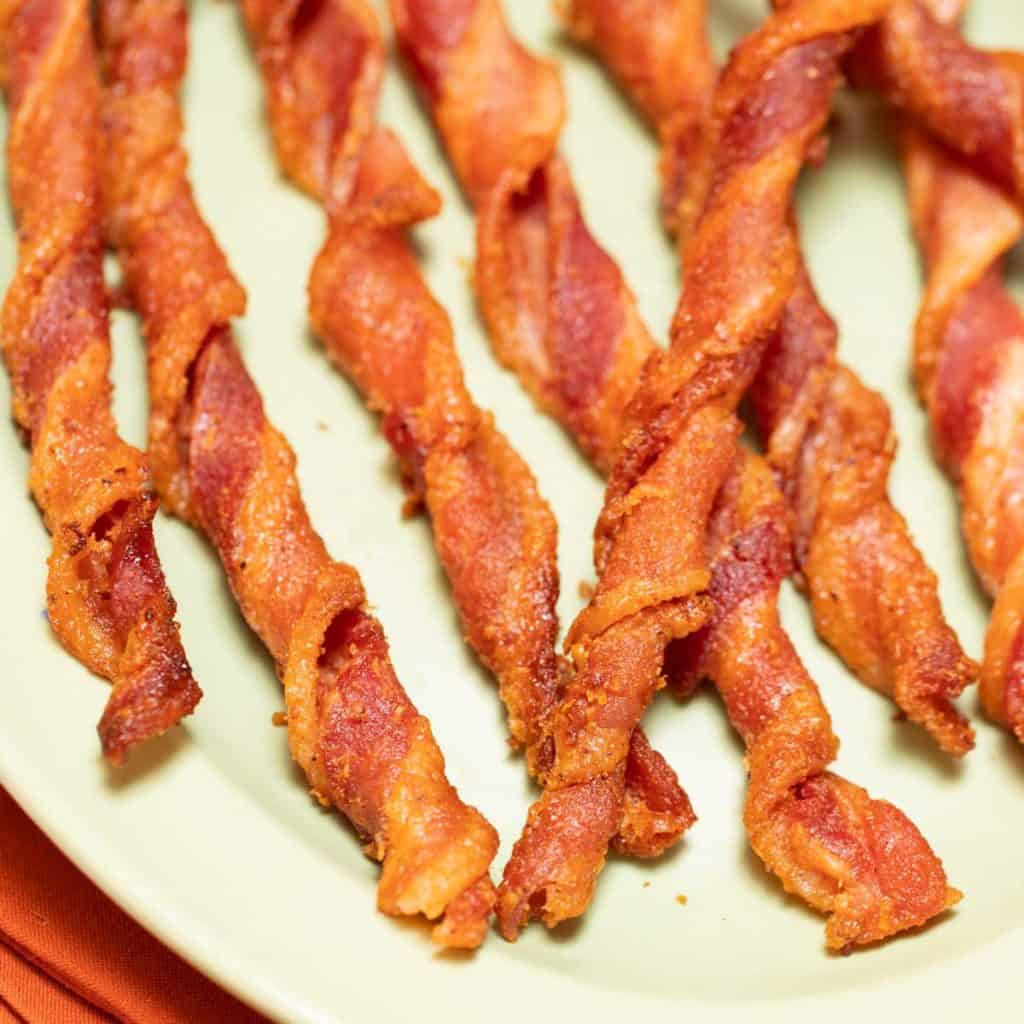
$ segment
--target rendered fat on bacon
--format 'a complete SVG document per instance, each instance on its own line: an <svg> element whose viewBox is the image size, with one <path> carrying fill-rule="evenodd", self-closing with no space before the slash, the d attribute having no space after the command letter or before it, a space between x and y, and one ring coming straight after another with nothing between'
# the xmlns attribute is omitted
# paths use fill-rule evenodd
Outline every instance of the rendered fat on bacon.
<svg viewBox="0 0 1024 1024"><path fill-rule="evenodd" d="M468 642L497 678L514 746L524 749L532 775L541 779L550 766L552 747L546 724L558 692L556 523L526 464L466 391L448 316L427 290L406 235L413 223L436 214L440 200L412 165L397 138L374 121L383 60L383 43L375 14L363 0L326 0L313 6L248 0L243 6L267 87L268 110L279 161L292 180L326 206L330 232L310 277L310 318L332 361L360 388L370 408L382 415L382 427L400 461L413 505L425 505ZM692 809L672 770L638 732L632 739L626 774L627 800L615 843L625 852L652 857L674 841L693 821Z"/></svg>
<svg viewBox="0 0 1024 1024"><path fill-rule="evenodd" d="M980 692L986 714L1024 741L1024 423L1024 316L1001 280L1005 258L1024 233L1022 159L1024 139L1024 59L1015 54L989 54L969 46L955 26L964 4L961 0L899 2L855 54L852 70L857 81L880 88L899 111L913 223L926 263L927 285L916 327L914 365L919 391L929 411L937 454L958 486L961 500L963 530L973 566L994 604L985 646Z"/></svg>
<svg viewBox="0 0 1024 1024"><path fill-rule="evenodd" d="M941 612L936 579L913 543L904 520L888 499L887 482L895 447L889 411L882 397L869 389L837 359L837 330L817 297L801 261L796 286L751 387L752 404L772 463L780 478L794 525L798 577L809 597L818 631L862 681L891 697L908 718L927 729L943 749L958 756L973 746L973 733L952 702L974 678L975 670ZM707 46L687 38L687 33L704 34L700 7L682 0L633 0L624 6L600 0L571 0L566 9L568 27L599 54L662 136L663 202L669 227L679 233L682 259L687 266L686 238L710 182L714 123L682 135L673 132L675 106L685 111L688 125L702 106L698 93L709 82ZM666 47L686 52L698 73L686 76L666 71L659 89L637 74L641 63L654 73L669 61L655 58ZM801 75L816 75L819 70L794 58L787 73L793 97L802 93ZM798 104L787 100L781 120L799 118ZM628 9L631 31L624 35L623 22Z"/></svg>
<svg viewBox="0 0 1024 1024"><path fill-rule="evenodd" d="M116 764L138 743L165 731L191 712L201 697L181 644L174 609L154 543L152 524L157 505L145 456L119 438L111 409L110 345L98 192L99 87L87 4L82 0L28 0L6 6L2 14L4 84L9 114L8 160L10 193L18 229L18 263L2 311L3 353L12 382L14 418L31 448L30 487L53 541L47 580L47 615L57 638L74 657L114 686L98 728L104 756Z"/></svg>
<svg viewBox="0 0 1024 1024"><path fill-rule="evenodd" d="M157 478L174 511L198 525L216 548L240 608L273 657L284 684L290 749L318 800L342 810L366 841L366 853L383 863L377 905L388 915L421 915L436 921L434 940L445 946L476 947L485 935L495 898L488 870L497 848L497 835L479 812L463 803L445 775L444 762L426 719L417 712L395 675L381 625L369 611L357 570L330 558L303 505L295 473L295 456L282 435L267 421L257 388L245 369L230 324L244 310L245 296L197 209L187 178L178 92L187 50L185 4L160 0L104 0L100 12L107 87L105 99L107 229L121 259L132 302L141 315L150 351L151 445L158 467Z"/></svg>
<svg viewBox="0 0 1024 1024"><path fill-rule="evenodd" d="M599 466L607 469L614 461L623 408L634 391L639 370L653 349L617 268L586 231L565 165L556 156L532 172L513 165L504 183L494 187L492 201L480 186L466 185L472 195L482 192L478 280L482 303L502 358L515 368L533 394L567 427ZM544 846L534 826L557 820L573 788L551 789L535 809L506 873L499 913L506 934L515 934L532 911L552 923L586 905L592 883L588 860L577 874L564 866L583 844L599 842L599 834L568 836L559 850ZM400 43L435 109L468 101L441 84L445 67L474 66L474 58L460 53L455 16L445 18L444 4L394 4ZM919 889L904 887L905 906L913 909L891 931L924 920L943 909L955 894L947 891L942 868L912 825L899 815L908 850L920 850L928 883ZM832 900L843 885L817 877L818 894L808 885L803 894L825 909L838 909L829 938L838 946L891 933L866 924L872 913L862 913L857 924ZM798 860L771 852L763 822L783 819L764 810L773 802L763 794L768 775L760 773L752 784L749 823L758 850L783 876ZM706 637L718 631L709 627L670 648L667 667L672 674L707 672L693 651L707 649ZM632 668L650 672L662 657L664 646L642 663L643 646L633 637L616 637L610 628L602 638L623 657L633 653ZM714 452L719 446L712 423L699 416L687 438L695 451ZM594 764L611 744L601 710L589 728L594 738L582 761ZM568 748L588 729L587 711L578 706L568 711L563 747ZM676 555L694 549L678 531L678 521L648 530L649 536L662 536ZM506 68L525 58L514 42L506 37L486 65ZM665 559L665 550L636 543L622 563L643 561L651 570ZM737 704L760 705L751 680L732 668ZM763 616L762 610L746 604L730 626L738 635ZM516 138L518 120L499 121L511 155L529 149ZM766 546L768 562L786 561L785 536ZM615 587L613 571L602 581L621 603L629 600L628 588ZM541 89L544 77L521 69L515 80ZM459 164L445 125L459 116L436 114L443 138ZM490 24L484 29L464 28L466 39L498 35ZM721 466L705 480L725 471L745 480L749 469ZM486 95L488 108L494 108L493 92L501 87L497 80L477 95ZM807 876L790 869L787 883L798 890ZM535 97L520 104L533 111L553 108ZM774 642L778 620L764 623L764 636ZM890 906L886 898L862 903L877 910ZM814 694L814 687L796 661L797 673ZM734 492L727 488L722 508L729 509ZM774 608L774 593L768 586L765 607ZM834 743L825 718L826 749ZM827 751L816 764L821 768L833 755ZM718 412L719 427L729 427L728 418ZM647 492L660 493L652 475ZM591 314L585 328L580 308ZM517 176L526 186L508 185ZM625 701L609 701L621 711ZM864 841L868 832L854 829ZM715 589L713 568L709 589ZM486 62L477 54L476 66Z"/></svg>

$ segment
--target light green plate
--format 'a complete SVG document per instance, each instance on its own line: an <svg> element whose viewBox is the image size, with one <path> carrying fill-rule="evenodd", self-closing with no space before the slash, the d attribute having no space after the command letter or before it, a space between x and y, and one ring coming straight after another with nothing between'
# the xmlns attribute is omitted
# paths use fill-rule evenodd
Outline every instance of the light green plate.
<svg viewBox="0 0 1024 1024"><path fill-rule="evenodd" d="M113 898L202 970L282 1021L541 1020L749 1021L864 1020L864 1013L1005 1012L1000 995L1019 994L1024 939L1024 753L1000 732L979 721L978 747L962 766L949 765L913 727L893 721L893 706L862 687L814 637L804 603L789 590L783 597L786 624L823 691L844 744L837 769L911 813L967 896L957 911L923 933L845 958L825 954L822 920L785 896L747 850L739 816L745 781L741 749L711 691L683 706L663 697L649 716L650 734L680 773L701 818L681 848L655 865L612 861L584 922L551 936L536 926L515 946L493 936L475 959L436 956L422 929L386 919L374 911L376 871L339 817L317 811L289 761L284 732L270 723L282 700L269 659L241 622L210 548L186 527L162 518L157 538L180 610L185 642L206 696L191 722L114 774L101 763L94 729L107 689L59 650L42 616L47 537L26 492L27 458L11 429L0 430L0 520L6 526L0 594L3 680L0 690L0 779L67 853ZM487 813L503 835L503 864L532 798L521 762L507 752L495 688L465 648L425 522L403 522L395 462L354 392L327 364L305 325L305 278L324 229L319 209L279 180L263 124L261 90L234 4L196 0L187 98L188 134L200 203L250 293L249 313L239 328L245 354L274 420L295 444L306 503L333 553L357 564L390 638L399 675L432 723L461 793ZM805 181L799 206L810 262L824 299L841 323L843 356L891 401L901 442L891 490L941 581L945 607L970 652L979 654L987 610L963 558L953 493L930 456L925 421L908 383L909 339L920 283L896 158L863 107L844 105L828 166ZM602 486L560 431L539 414L491 357L466 281L474 246L472 222L406 83L392 70L381 111L446 198L445 213L416 233L430 281L452 316L471 389L528 459L561 522L562 618L567 623L579 608L578 583L591 577L590 536ZM663 336L677 294L673 255L657 224L654 144L599 70L560 38L546 0L509 0L512 22L529 44L564 61L571 113L564 140L595 235L617 255L654 330ZM131 317L116 317L117 411L127 436L144 440L143 352ZM977 0L970 32L987 45L1024 47L1024 12L1016 0ZM723 45L757 23L757 0L717 0L716 38ZM15 244L9 222L0 233L0 282L11 276Z"/></svg>

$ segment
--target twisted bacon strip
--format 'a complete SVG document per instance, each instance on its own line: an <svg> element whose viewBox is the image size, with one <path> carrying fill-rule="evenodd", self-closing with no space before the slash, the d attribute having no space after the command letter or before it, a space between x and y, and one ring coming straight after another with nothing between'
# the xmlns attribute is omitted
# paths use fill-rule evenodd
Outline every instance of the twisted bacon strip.
<svg viewBox="0 0 1024 1024"><path fill-rule="evenodd" d="M781 479L794 523L797 561L819 632L864 682L891 697L909 718L926 728L944 750L960 756L973 746L973 732L951 702L970 682L975 671L941 612L935 577L912 542L905 521L888 500L887 481L894 451L889 411L883 399L837 361L837 327L821 305L801 263L795 289L752 386L753 407L772 462ZM570 29L608 63L642 111L657 125L664 141L662 161L668 224L683 237L709 181L712 130L690 130L682 140L672 134L676 107L688 113L702 108L696 93L708 81L708 49L686 37L695 32L703 39L703 28L687 0L634 0L625 6L600 0L571 0L566 12ZM657 70L671 66L669 58L649 57L678 50L691 54L697 75L666 74L657 87L637 75L641 65ZM629 16L632 31L626 37L622 18Z"/></svg>
<svg viewBox="0 0 1024 1024"><path fill-rule="evenodd" d="M310 278L311 319L333 362L357 384L370 407L383 415L383 429L398 455L414 505L424 503L431 517L438 551L452 587L468 642L497 677L514 746L525 748L531 773L539 778L551 763L552 747L544 726L558 692L556 523L527 466L466 391L449 320L424 283L405 233L415 222L437 214L439 198L414 169L397 139L373 121L381 77L383 44L376 16L363 0L326 0L316 5L246 0L244 10L265 77L276 148L286 173L327 207L330 232ZM638 732L633 737L627 771L628 799L617 842L624 851L652 857L676 840L695 818L672 770Z"/></svg>
<svg viewBox="0 0 1024 1024"><path fill-rule="evenodd" d="M777 590L791 563L784 505L764 461L746 452L740 456L715 500L709 551L715 615L710 625L668 648L666 670L676 687L694 686L702 676L712 677L725 699L729 715L749 747L750 780L745 819L753 847L788 889L822 910L834 912L827 939L833 947L873 941L922 922L943 910L959 896L946 886L943 870L914 826L889 804L871 800L863 790L825 771L839 747L819 695L781 625L777 610ZM556 397L550 404L569 432L586 422L606 424L592 436L609 440L590 452L598 466L612 466L621 424L606 420L637 387L639 365L654 353L655 344L637 320L637 331L605 340L598 329L580 333L579 345L611 348L608 370L587 395L583 416L569 416L567 410L580 407L576 382L552 351L531 383L538 394ZM548 222L584 238L613 276L619 303L632 303L614 264L589 238L563 162L550 169L551 181ZM602 278L591 273L577 300L583 305L598 290ZM560 252L563 234L554 231L549 251ZM625 34L637 26L627 3ZM637 59L637 67L651 68L652 62ZM522 334L508 342L523 344ZM576 435L582 446L588 435Z"/></svg>
<svg viewBox="0 0 1024 1024"><path fill-rule="evenodd" d="M283 436L268 423L257 388L244 368L229 322L244 311L244 294L196 207L187 178L177 94L187 53L184 0L103 0L101 22L109 86L106 98L108 231L120 254L133 302L142 315L150 349L153 449L162 483L175 511L199 525L216 547L242 612L273 655L284 683L290 747L318 800L341 810L367 840L367 853L383 863L377 903L386 914L443 917L433 936L443 946L476 947L485 934L495 894L487 870L497 848L497 834L477 811L463 803L445 776L443 759L425 718L418 714L394 674L381 624L367 611L361 580L353 567L331 560L302 503L294 470L295 457Z"/></svg>
<svg viewBox="0 0 1024 1024"><path fill-rule="evenodd" d="M686 380L691 384L663 402L658 433L635 435L626 471L641 462L637 477L648 471L638 491L613 480L610 511L597 547L602 577L595 603L578 621L570 638L581 672L556 720L557 771L507 869L498 911L506 934L515 934L530 914L541 911L549 924L583 910L603 851L598 832L586 837L592 859L557 870L557 860L538 838L538 828L572 792L572 782L588 773L613 781L621 745L615 727L643 710L657 676L665 640L700 622L698 601L670 600L703 589L702 528L721 477L730 469L735 420L728 411L704 403L723 395L733 402L757 364L759 324L751 318L750 345L693 353L687 366L686 341L681 341L675 358L653 368L648 381L660 379L637 404L656 404L660 391ZM508 147L510 165L488 194L481 178L462 178L481 206L478 287L501 353L602 467L611 462L622 413L651 345L615 266L586 233L563 165L555 158L532 170L515 162L532 144L535 122L527 121L525 139L517 137L518 119L503 120L494 144ZM434 6L406 1L394 4L400 42L417 70L457 167L460 149L449 137L450 126L473 121L459 106L511 107L509 80L538 89L544 66L534 62L506 35L493 5L482 4L463 30L463 42L449 28L459 20ZM788 33L813 32L813 24L778 21L759 51L755 42L737 62L730 92L723 93L723 122L734 113L732 147L753 127L742 102L745 91L752 106L772 91L769 75L758 92L759 60L771 65L774 43L784 51ZM690 329L699 350L705 328L693 320L704 298L730 309L729 286L743 290L750 282L715 279L710 270L701 296L677 318L677 341ZM816 55L829 72L793 120L805 113L811 126L828 111L835 61L850 40ZM734 223L722 202L706 219L705 249L722 244L752 211L742 210ZM782 170L774 184L785 197L806 146L799 131L788 147L779 145ZM458 92L454 85L482 66L501 69L472 93ZM521 91L518 97L524 111L547 110L553 105ZM771 126L762 125L769 137L751 144L753 160L772 148ZM769 322L778 299L769 285L759 297ZM739 194L744 168L742 159L731 167L733 194ZM478 39L486 39L497 53L472 53ZM662 621L657 617L686 610L692 620ZM625 508L630 512L616 536L616 516ZM686 479L689 490L665 486L672 479ZM757 241L772 251L771 231ZM763 204L770 213L773 197L767 188ZM758 204L757 188L748 188L746 197ZM777 295L786 293L783 272Z"/></svg>
<svg viewBox="0 0 1024 1024"><path fill-rule="evenodd" d="M986 715L1024 740L1024 512L1020 501L1024 482L1024 413L1020 410L1024 383L1024 316L1002 282L1003 259L1023 234L1021 153L1024 125L1020 55L989 55L968 46L954 26L965 3L948 0L944 3L900 3L857 55L856 71L873 84L881 85L906 114L901 128L915 231L926 259L927 284L916 329L915 370L920 393L930 413L936 450L959 488L963 511L963 528L974 569L995 602L986 640L980 691ZM954 141L959 153L943 143Z"/></svg>
<svg viewBox="0 0 1024 1024"><path fill-rule="evenodd" d="M174 609L154 544L152 522L157 507L145 455L119 439L111 410L110 349L98 203L97 139L100 96L85 0L28 0L8 10L3 20L7 99L10 116L8 148L10 191L18 225L18 265L2 311L3 354L12 380L14 418L31 445L30 486L53 540L47 583L48 617L56 636L72 655L114 685L98 728L104 756L119 763L133 745L165 731L194 709L201 696L181 645Z"/></svg>

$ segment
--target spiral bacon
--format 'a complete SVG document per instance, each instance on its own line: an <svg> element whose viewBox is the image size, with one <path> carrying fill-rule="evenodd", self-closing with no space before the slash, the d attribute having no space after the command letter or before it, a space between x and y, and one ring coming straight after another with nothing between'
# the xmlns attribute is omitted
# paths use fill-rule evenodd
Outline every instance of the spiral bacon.
<svg viewBox="0 0 1024 1024"><path fill-rule="evenodd" d="M751 388L752 405L772 463L781 479L794 523L797 564L820 633L862 681L890 696L908 717L928 730L944 750L960 756L973 746L973 733L952 702L974 678L975 670L942 614L935 578L911 540L905 521L888 499L887 482L894 451L889 410L883 400L837 360L837 328L820 303L801 260L796 287ZM707 46L681 40L687 31L705 35L691 4L681 0L630 0L631 47L627 52L622 29L623 6L600 0L571 0L566 13L570 29L602 57L664 139L662 162L668 224L684 239L710 175L711 130L690 130L681 146L672 133L674 104L686 112L688 124L700 104L693 91L708 79L706 72L688 77L668 73L660 87L636 76L642 55L661 52L662 46L683 47L700 67ZM647 63L658 69L668 60Z"/></svg>
<svg viewBox="0 0 1024 1024"><path fill-rule="evenodd" d="M405 234L414 223L437 213L440 199L415 170L395 136L373 122L384 49L376 16L363 0L327 0L315 5L247 0L243 7L264 75L276 149L287 174L328 208L329 234L310 278L311 319L332 360L360 389L370 407L383 415L383 429L398 456L413 504L424 504L431 517L437 549L449 578L468 642L497 678L515 747L524 748L532 775L543 776L553 751L544 726L558 692L556 523L527 466L466 391L449 320L427 289ZM676 840L695 818L673 771L638 732L632 743L627 774L628 799L616 844L626 852L652 857Z"/></svg>
<svg viewBox="0 0 1024 1024"><path fill-rule="evenodd" d="M936 451L960 490L964 533L974 569L995 602L986 640L980 690L985 714L1024 741L1024 514L1020 505L1024 486L1024 315L1001 281L1004 258L1024 232L1021 148L1024 143L1024 118L1020 55L987 54L966 44L955 25L965 3L947 0L942 3L898 3L882 27L857 52L854 73L863 81L881 87L904 114L901 124L914 229L925 257L927 280L915 336L915 373L921 396L930 414Z"/></svg>
<svg viewBox="0 0 1024 1024"><path fill-rule="evenodd" d="M394 673L381 624L368 612L361 580L353 567L331 560L304 507L295 474L295 456L282 435L267 421L257 388L246 371L231 331L231 320L243 312L246 297L196 207L187 179L178 91L187 53L184 0L103 0L101 22L108 87L105 100L107 229L121 259L132 301L142 316L150 350L151 431L160 484L177 512L198 525L215 545L242 612L273 656L284 684L290 748L317 799L340 809L366 839L366 853L383 863L377 902L383 913L441 918L433 936L442 946L475 947L483 940L495 897L488 870L497 848L497 835L479 812L463 803L445 776L443 759L425 718L417 713Z"/></svg>
<svg viewBox="0 0 1024 1024"><path fill-rule="evenodd" d="M651 359L642 390L632 403L626 453L615 472L598 535L597 558L601 579L594 601L576 622L568 640L578 671L556 719L556 762L546 794L535 808L505 873L498 914L506 935L515 935L529 917L540 914L550 924L583 911L603 858L602 829L595 815L586 841L591 854L568 865L538 837L539 827L558 814L582 778L607 780L609 804L621 760L623 728L639 718L656 685L666 642L701 625L709 612L703 597L709 582L702 535L719 484L732 467L737 424L731 410L759 363L763 336L774 324L796 275L796 244L786 218L789 188L829 108L837 61L852 42L852 35L809 44L820 24L804 7L797 17L779 17L739 54L719 99L725 156L696 251L697 287L676 318L673 354ZM618 270L586 233L564 164L554 154L555 134L546 149L536 144L537 111L552 112L558 84L507 35L496 4L452 5L393 0L398 35L468 192L479 205L478 291L499 353L603 469L611 464L626 405L651 346ZM473 109L481 119L496 109L526 112L522 137L515 116L489 122L501 126L484 168L466 163L451 126L473 125ZM812 80L783 126L756 116L775 99L774 88ZM851 29L876 18L884 4L851 18ZM744 276L744 267L777 269L767 281ZM505 172L495 173L495 148L510 154ZM729 328L742 296L749 319ZM726 258L742 237L761 260L748 251ZM546 163L531 166L521 158L543 152ZM459 90L475 68L477 89ZM479 68L498 69L481 83ZM561 109L548 122L557 130ZM465 135L478 138L483 123ZM836 11L831 26L844 27ZM715 265L709 254L726 253Z"/></svg>
<svg viewBox="0 0 1024 1024"><path fill-rule="evenodd" d="M871 942L929 919L956 900L958 893L947 888L942 867L912 824L890 805L871 800L864 791L825 771L839 747L816 689L780 624L777 609L778 589L791 564L784 503L763 460L742 452L715 499L711 528L709 592L716 608L711 624L668 647L665 672L677 689L690 689L705 675L714 680L725 700L730 717L749 745L751 773L745 820L754 848L787 888L833 916L827 933L833 947ZM578 390L579 367L567 368L551 350L526 382L586 450L599 467L613 466L621 424L609 419L636 389L640 368L656 348L638 320L636 329L607 340L598 329L580 333L580 345L611 349L606 370L586 392ZM547 202L556 213L541 218L554 227L549 252L573 251L564 237L586 232L564 162L552 161ZM637 4L614 5L609 39L628 40L637 27ZM600 265L610 271L615 301L632 306L613 262L602 253ZM577 300L584 309L606 279L590 272ZM632 66L641 77L660 64L642 47ZM683 52L660 24L652 43ZM599 423L603 427L587 435L585 423ZM510 344L525 344L525 335L510 336ZM660 83L647 79L654 92Z"/></svg>
<svg viewBox="0 0 1024 1024"><path fill-rule="evenodd" d="M18 227L18 265L2 311L3 350L13 389L13 415L31 447L30 487L53 541L47 580L47 609L50 624L64 648L91 670L111 681L113 688L98 727L103 753L110 762L121 762L133 746L165 731L191 712L201 697L181 644L175 613L154 543L152 524L157 505L145 455L119 438L111 409L110 344L98 194L99 85L85 0L27 0L8 10L3 25L7 100L10 117L8 148L10 191Z"/></svg>

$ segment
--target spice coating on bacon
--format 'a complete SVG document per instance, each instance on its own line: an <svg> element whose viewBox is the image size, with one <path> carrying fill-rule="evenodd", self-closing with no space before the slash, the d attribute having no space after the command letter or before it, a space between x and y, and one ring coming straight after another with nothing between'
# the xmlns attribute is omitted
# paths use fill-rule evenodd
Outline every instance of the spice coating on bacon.
<svg viewBox="0 0 1024 1024"><path fill-rule="evenodd" d="M27 0L12 11L2 28L9 123L8 158L10 195L18 227L18 264L2 310L3 353L12 382L14 418L31 448L30 488L53 540L47 580L47 615L63 647L92 671L110 680L113 688L97 730L106 759L118 764L135 745L170 728L193 710L201 696L182 647L174 607L154 544L152 521L157 508L145 455L119 438L111 409L110 344L98 191L99 88L87 4L82 0Z"/></svg>
<svg viewBox="0 0 1024 1024"><path fill-rule="evenodd" d="M820 304L801 261L796 286L751 387L754 410L772 462L779 475L793 517L799 579L807 590L818 631L863 681L891 697L908 717L928 730L948 753L963 754L974 744L972 731L952 703L977 674L942 614L935 577L915 547L904 520L888 500L887 479L894 451L889 412L884 400L838 362L836 326ZM637 84L630 60L612 40L619 6L600 0L571 0L568 25L608 63L641 110L659 127L671 114L670 98L654 106ZM663 171L663 182L674 183L667 205L676 211L668 225L679 231L682 246L702 194L710 185L713 127L688 135L690 147L663 148L663 163L676 161L675 170ZM662 45L657 37L667 23L704 33L685 0L646 0L632 30L637 51L644 54ZM817 83L821 69L795 57L787 73L791 99L780 104L780 120L797 118L799 105L808 101ZM667 82L664 96L678 94L687 112L700 108L692 93L706 78L700 76L685 83ZM707 53L690 41L686 53ZM683 261L689 269L693 257L684 251Z"/></svg>
<svg viewBox="0 0 1024 1024"><path fill-rule="evenodd" d="M811 51L804 45L819 25L815 15L804 9L802 18L781 19L737 56L719 108L725 151L694 263L704 271L677 316L672 355L651 359L639 395L632 400L625 453L613 473L597 539L598 589L566 641L578 670L555 719L555 765L545 795L535 808L505 874L498 912L505 935L514 936L530 916L542 916L549 925L584 910L603 860L602 832L595 827L583 840L588 847L556 873L536 828L585 785L617 783L627 727L637 722L658 684L666 644L700 627L709 613L705 529L717 488L732 464L738 425L732 411L759 362L764 336L775 323L796 274L796 245L786 219L789 189L830 105L836 62L853 40L839 36ZM458 158L458 141L449 138L450 110L460 102L473 114L474 100L456 91L456 69L489 65L475 48L496 38L501 15L495 3L479 3L458 34L439 37L440 5L419 0L393 0L399 43L415 70L429 65L435 74L421 86L465 186L480 208L478 291L498 352L600 465L610 465L633 381L651 345L616 267L585 232L565 171L554 156L554 136L543 165L513 164L490 185L480 176L468 180ZM772 101L772 80L817 59L827 72L787 119L773 123L757 114ZM516 155L517 121L501 122L503 145ZM551 104L522 93L517 104L524 110L547 109ZM710 259L712 251L731 252L743 240L743 259ZM850 28L876 16L873 9L850 20ZM507 41L493 46L500 55L515 47ZM520 76L540 90L541 76ZM757 266L775 271L757 280ZM507 83L495 78L486 95ZM844 27L838 14L829 27Z"/></svg>
<svg viewBox="0 0 1024 1024"><path fill-rule="evenodd" d="M250 0L243 5L267 87L268 109L277 151L286 172L328 209L329 233L310 277L310 318L332 361L358 386L399 457L413 505L424 504L433 524L435 543L450 582L468 642L497 678L514 745L524 749L532 775L540 778L549 767L552 750L546 723L558 693L556 523L527 466L466 391L449 318L427 290L406 234L410 226L437 213L440 199L414 168L395 135L373 123L383 57L383 43L373 10L360 0L325 0L317 4L271 4ZM618 842L625 851L651 857L671 842L694 820L689 803L667 763L639 735L632 747L627 779L630 795Z"/></svg>
<svg viewBox="0 0 1024 1024"><path fill-rule="evenodd" d="M1001 281L1004 258L1024 232L1018 165L1022 122L1019 77L1008 70L1010 55L992 56L968 46L954 24L964 4L898 3L870 49L859 51L855 70L872 85L881 83L907 113L901 125L913 222L926 267L926 289L916 325L914 365L919 391L929 411L937 454L958 486L962 508L962 526L971 560L982 584L995 601L986 639L980 689L985 714L1024 740L1024 604L1020 586L1024 575L1024 413L1024 315ZM963 111L955 149L948 145L953 111ZM925 107L921 90L939 96ZM902 83L895 98L892 83Z"/></svg>
<svg viewBox="0 0 1024 1024"><path fill-rule="evenodd" d="M284 684L290 749L318 800L342 810L366 841L366 853L383 863L377 902L383 913L437 918L434 940L445 946L475 948L485 935L495 896L487 871L498 847L495 831L475 809L464 804L445 776L443 759L425 718L418 714L394 673L381 625L369 612L357 570L330 558L303 505L295 473L295 456L282 435L267 421L259 393L244 366L229 324L244 310L245 296L195 204L187 178L178 92L186 57L185 4L163 0L105 0L100 11L108 89L105 96L107 229L121 257L132 302L141 315L150 350L153 451L175 510L197 524L216 548L242 613L272 654Z"/></svg>

